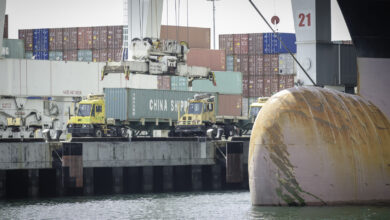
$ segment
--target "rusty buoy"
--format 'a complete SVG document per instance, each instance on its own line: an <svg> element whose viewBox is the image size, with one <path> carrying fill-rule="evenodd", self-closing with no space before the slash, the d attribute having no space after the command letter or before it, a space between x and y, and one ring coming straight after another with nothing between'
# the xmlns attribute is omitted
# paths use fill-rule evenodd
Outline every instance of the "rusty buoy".
<svg viewBox="0 0 390 220"><path fill-rule="evenodd" d="M326 89L310 87L301 87L288 89L280 92L270 98L258 115L253 128L250 142L249 157L249 179L252 205L324 205L347 204L367 204L390 201L390 121L376 106L360 97Z"/></svg>

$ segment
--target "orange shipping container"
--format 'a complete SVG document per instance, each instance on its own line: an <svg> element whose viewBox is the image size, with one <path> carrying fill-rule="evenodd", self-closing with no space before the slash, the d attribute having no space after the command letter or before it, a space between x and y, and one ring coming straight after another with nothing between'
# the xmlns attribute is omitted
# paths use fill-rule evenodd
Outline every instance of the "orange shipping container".
<svg viewBox="0 0 390 220"><path fill-rule="evenodd" d="M184 26L171 26L163 25L161 26L160 35L160 39L163 40L172 40L183 41L187 42L190 48L203 48L210 49L210 28L188 27L188 28Z"/></svg>
<svg viewBox="0 0 390 220"><path fill-rule="evenodd" d="M241 116L242 104L242 96L240 95L220 94L218 97L218 115L229 116Z"/></svg>

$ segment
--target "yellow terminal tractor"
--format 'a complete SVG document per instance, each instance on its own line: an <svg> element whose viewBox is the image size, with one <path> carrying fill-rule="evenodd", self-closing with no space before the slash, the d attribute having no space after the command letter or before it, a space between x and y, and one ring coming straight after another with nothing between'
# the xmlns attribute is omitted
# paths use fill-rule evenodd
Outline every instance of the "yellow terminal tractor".
<svg viewBox="0 0 390 220"><path fill-rule="evenodd" d="M105 108L104 95L88 95L87 99L85 99L79 102L78 108L76 116L72 116L69 120L67 126L67 131L74 136L92 136L96 137L109 136L127 136L127 131L120 126L115 125L115 121L106 120L105 113Z"/></svg>

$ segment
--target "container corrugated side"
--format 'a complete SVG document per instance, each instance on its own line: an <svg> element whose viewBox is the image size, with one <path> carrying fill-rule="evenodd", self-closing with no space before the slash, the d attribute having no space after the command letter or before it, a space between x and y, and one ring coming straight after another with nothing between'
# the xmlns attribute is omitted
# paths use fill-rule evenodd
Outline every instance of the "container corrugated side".
<svg viewBox="0 0 390 220"><path fill-rule="evenodd" d="M187 55L187 64L190 66L201 66L208 67L213 71L225 71L225 51L223 50L214 50L198 48L192 48L194 49L190 49L189 53Z"/></svg>
<svg viewBox="0 0 390 220"><path fill-rule="evenodd" d="M171 77L169 76L157 76L158 89L163 90L170 90L171 86Z"/></svg>
<svg viewBox="0 0 390 220"><path fill-rule="evenodd" d="M172 40L183 41L188 42L189 46L189 48L203 48L210 49L210 28L188 27L188 28L184 26L173 26L161 25L160 34L160 39L163 40Z"/></svg>
<svg viewBox="0 0 390 220"><path fill-rule="evenodd" d="M142 118L146 120L151 119L168 119L177 120L177 110L180 102L181 112L183 112L188 104L188 100L192 98L197 93L187 91L155 90L133 89L125 88L121 89L115 88L105 88L104 91L106 103L106 114L107 118L114 118L122 120L138 120ZM126 111L126 116L123 115Z"/></svg>
<svg viewBox="0 0 390 220"><path fill-rule="evenodd" d="M229 94L219 94L218 99L218 115L227 116L241 116L242 110L242 97L241 95Z"/></svg>
<svg viewBox="0 0 390 220"><path fill-rule="evenodd" d="M92 51L92 61L95 62L106 62L107 60L107 49L95 49L93 50Z"/></svg>
<svg viewBox="0 0 390 220"><path fill-rule="evenodd" d="M78 49L83 50L88 50L92 49L92 27L78 27Z"/></svg>
<svg viewBox="0 0 390 220"><path fill-rule="evenodd" d="M78 42L77 44L78 38L78 29L76 28L63 28L63 50L76 50L78 46Z"/></svg>
<svg viewBox="0 0 390 220"><path fill-rule="evenodd" d="M242 108L241 115L245 117L249 116L248 115L249 109L249 102L248 98L244 98L243 96L242 101Z"/></svg>
<svg viewBox="0 0 390 220"><path fill-rule="evenodd" d="M19 39L3 39L3 49L5 52L5 57L8 58L23 59L25 54L24 43L24 41Z"/></svg>
<svg viewBox="0 0 390 220"><path fill-rule="evenodd" d="M232 55L227 55L226 58L226 71L234 71L234 56Z"/></svg>
<svg viewBox="0 0 390 220"><path fill-rule="evenodd" d="M53 28L49 29L49 50L52 51L58 51L63 49L63 32L62 28Z"/></svg>
<svg viewBox="0 0 390 220"><path fill-rule="evenodd" d="M23 30L19 30L18 33L19 34L18 38L24 40L25 50L26 51L33 51L33 29L21 29Z"/></svg>
<svg viewBox="0 0 390 220"><path fill-rule="evenodd" d="M242 83L243 98L244 97L249 97L249 76L243 76Z"/></svg>
<svg viewBox="0 0 390 220"><path fill-rule="evenodd" d="M264 33L263 36L263 54L268 54L288 53L288 52L283 46L279 40L277 36L277 34L286 46L292 53L296 53L296 46L295 41L296 43L296 38L295 34L289 33L276 33L278 34L270 33Z"/></svg>
<svg viewBox="0 0 390 220"><path fill-rule="evenodd" d="M76 50L66 50L64 51L63 52L63 60L66 61L77 61L78 51Z"/></svg>
<svg viewBox="0 0 390 220"><path fill-rule="evenodd" d="M92 61L92 50L78 50L77 53L78 51L77 60L80 61L84 61L88 62Z"/></svg>
<svg viewBox="0 0 390 220"><path fill-rule="evenodd" d="M63 51L49 51L49 60L59 60L57 61L63 60Z"/></svg>
<svg viewBox="0 0 390 220"><path fill-rule="evenodd" d="M233 34L233 54L237 55L240 54L241 50L240 47L241 43L240 39L241 41L240 36L242 35L238 34Z"/></svg>
<svg viewBox="0 0 390 220"><path fill-rule="evenodd" d="M176 76L171 76L171 90L182 91L187 91L189 90L188 85L188 81L186 77Z"/></svg>
<svg viewBox="0 0 390 220"><path fill-rule="evenodd" d="M240 34L240 54L248 54L248 47L249 41L248 39L249 35L247 34Z"/></svg>
<svg viewBox="0 0 390 220"><path fill-rule="evenodd" d="M48 52L49 50L49 29L34 29L33 32L33 51L36 52Z"/></svg>
<svg viewBox="0 0 390 220"><path fill-rule="evenodd" d="M216 83L218 85L214 86L213 83L209 80L194 80L192 84L192 91L207 92L211 92L223 94L242 94L242 74L239 72L213 72L215 73Z"/></svg>
<svg viewBox="0 0 390 220"><path fill-rule="evenodd" d="M256 85L255 94L256 97L263 97L264 95L264 76L260 75L262 76L255 76L255 81Z"/></svg>
<svg viewBox="0 0 390 220"><path fill-rule="evenodd" d="M294 74L295 72L295 63L293 57L292 58L290 54L279 54L279 74Z"/></svg>

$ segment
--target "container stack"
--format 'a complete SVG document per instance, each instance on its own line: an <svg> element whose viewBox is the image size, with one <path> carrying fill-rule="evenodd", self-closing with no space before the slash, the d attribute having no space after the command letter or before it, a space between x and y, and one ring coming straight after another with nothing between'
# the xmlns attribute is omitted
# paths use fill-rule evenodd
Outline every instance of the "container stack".
<svg viewBox="0 0 390 220"><path fill-rule="evenodd" d="M268 97L277 92L284 89L289 88L294 86L294 77L296 70L293 59L288 52L279 41L277 35L272 33L253 33L249 34L231 34L219 35L219 48L225 51L226 57L226 70L241 72L242 74L243 105L249 105L259 97ZM292 53L296 53L295 35L286 33L277 33Z"/></svg>
<svg viewBox="0 0 390 220"><path fill-rule="evenodd" d="M19 38L25 41L25 58L29 59L34 56L34 59L51 60L56 60L94 62L120 61L122 57L123 33L123 26L102 26L98 27L86 27L64 28L39 29L27 30L19 30Z"/></svg>

